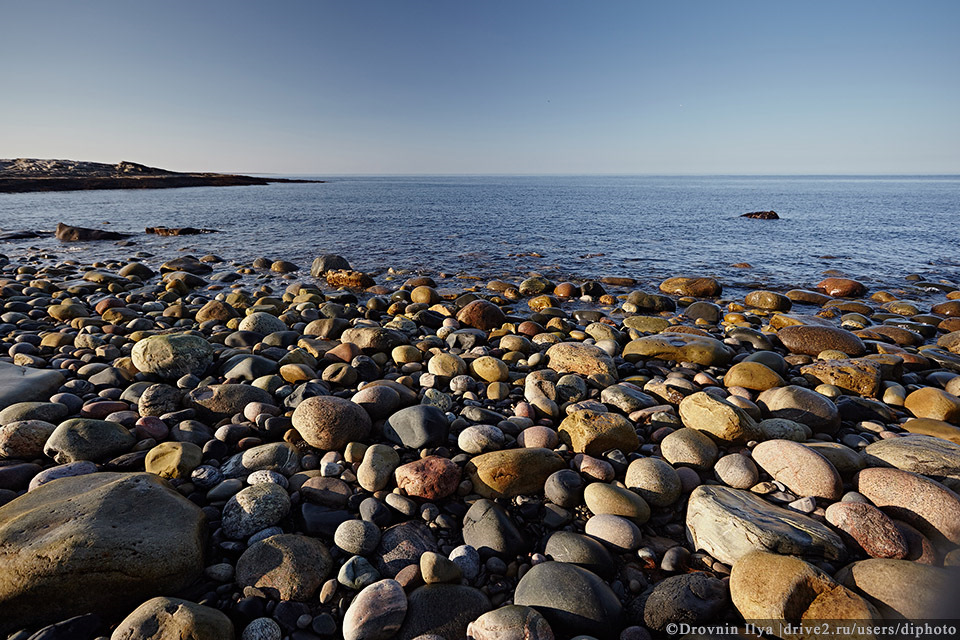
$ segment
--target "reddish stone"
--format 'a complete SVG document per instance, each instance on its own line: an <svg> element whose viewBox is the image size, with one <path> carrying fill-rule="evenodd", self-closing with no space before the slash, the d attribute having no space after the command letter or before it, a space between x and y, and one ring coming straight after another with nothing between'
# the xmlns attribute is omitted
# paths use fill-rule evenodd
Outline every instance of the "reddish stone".
<svg viewBox="0 0 960 640"><path fill-rule="evenodd" d="M432 500L442 499L454 493L460 481L461 472L457 464L448 459L437 456L431 456L400 466L395 471L396 485L409 496Z"/></svg>
<svg viewBox="0 0 960 640"><path fill-rule="evenodd" d="M355 344L350 342L345 342L331 349L324 354L324 357L337 361L349 363L356 357L363 354L362 349Z"/></svg>
<svg viewBox="0 0 960 640"><path fill-rule="evenodd" d="M165 440L169 433L169 427L159 417L151 416L143 416L136 423L135 430L135 434L138 439L143 439L152 438L158 442Z"/></svg>
<svg viewBox="0 0 960 640"><path fill-rule="evenodd" d="M103 401L95 401L87 404L82 407L80 415L86 418L103 419L111 413L122 411L128 411L130 408L126 402L105 400Z"/></svg>
<svg viewBox="0 0 960 640"><path fill-rule="evenodd" d="M899 559L905 558L909 551L908 544L901 532L889 517L873 505L853 502L836 502L827 508L825 514L826 520L832 525L845 533L871 557Z"/></svg>
<svg viewBox="0 0 960 640"><path fill-rule="evenodd" d="M832 277L824 279L816 287L834 298L843 297L859 297L865 295L867 288L861 283L852 279Z"/></svg>
<svg viewBox="0 0 960 640"><path fill-rule="evenodd" d="M502 310L494 304L485 300L474 300L462 308L457 315L457 320L463 325L486 331L499 328L506 322L506 317Z"/></svg>
<svg viewBox="0 0 960 640"><path fill-rule="evenodd" d="M125 303L117 298L113 297L102 299L95 307L95 311L98 315L102 315L107 310L112 308L123 307Z"/></svg>

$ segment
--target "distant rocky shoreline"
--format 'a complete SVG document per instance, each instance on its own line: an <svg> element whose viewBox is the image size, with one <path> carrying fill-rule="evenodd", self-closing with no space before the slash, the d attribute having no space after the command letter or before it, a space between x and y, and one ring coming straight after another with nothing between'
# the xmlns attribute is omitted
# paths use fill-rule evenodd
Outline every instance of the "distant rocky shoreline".
<svg viewBox="0 0 960 640"><path fill-rule="evenodd" d="M0 160L0 193L13 193L113 189L148 189L266 185L274 183L315 183L324 181L299 179L268 178L228 174L206 173L184 173L155 168L135 163L123 161L115 165L67 160L16 159L12 160Z"/></svg>
<svg viewBox="0 0 960 640"><path fill-rule="evenodd" d="M223 640L448 640L661 639L686 625L726 625L741 638L757 638L744 623L834 625L844 618L867 624L950 617L960 562L960 293L957 283L912 281L911 293L873 290L850 278L826 277L814 290L756 291L734 297L711 277L672 277L644 292L629 277L559 283L538 275L448 286L397 269L365 274L340 255L321 255L310 266L265 256L231 263L216 255L163 257L133 251L125 260L79 260L38 249L0 259L0 632L18 640L180 638Z"/></svg>

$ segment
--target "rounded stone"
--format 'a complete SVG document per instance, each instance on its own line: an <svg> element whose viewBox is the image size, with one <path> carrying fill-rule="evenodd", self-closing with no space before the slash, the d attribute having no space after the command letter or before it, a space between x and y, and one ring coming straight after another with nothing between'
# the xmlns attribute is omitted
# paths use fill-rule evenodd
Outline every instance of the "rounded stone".
<svg viewBox="0 0 960 640"><path fill-rule="evenodd" d="M540 494L548 477L565 466L563 458L552 450L541 448L523 448L489 452L475 457L468 462L464 471L473 484L474 491L487 498L513 497L521 495Z"/></svg>
<svg viewBox="0 0 960 640"><path fill-rule="evenodd" d="M873 505L854 502L838 502L828 506L825 513L826 520L833 526L849 535L852 540L871 557L900 559L906 557L909 551L907 541L891 519Z"/></svg>
<svg viewBox="0 0 960 640"><path fill-rule="evenodd" d="M470 372L477 378L486 382L504 382L509 380L509 369L506 363L496 358L489 356L482 356L470 362Z"/></svg>
<svg viewBox="0 0 960 640"><path fill-rule="evenodd" d="M44 456L43 448L46 442L57 427L53 424L40 420L23 420L0 425L0 458L11 458L25 460L31 460Z"/></svg>
<svg viewBox="0 0 960 640"><path fill-rule="evenodd" d="M242 587L254 587L273 597L283 600L305 601L310 600L326 579L333 566L332 558L324 544L315 538L291 534L278 534L254 543L240 556L236 566L236 583Z"/></svg>
<svg viewBox="0 0 960 640"><path fill-rule="evenodd" d="M401 585L396 580L386 579L374 583L362 589L352 601L344 616L342 630L344 640L387 640L395 635L406 617L408 604L406 595Z"/></svg>
<svg viewBox="0 0 960 640"><path fill-rule="evenodd" d="M628 553L634 551L640 547L642 542L641 532L635 523L625 517L609 514L592 515L587 521L585 527L585 533L601 541L618 553Z"/></svg>
<svg viewBox="0 0 960 640"><path fill-rule="evenodd" d="M225 536L231 539L243 539L261 530L276 524L289 513L291 505L290 499L285 489L273 483L263 483L250 486L231 497L224 506L221 525Z"/></svg>
<svg viewBox="0 0 960 640"><path fill-rule="evenodd" d="M148 451L145 461L145 470L168 479L178 479L189 478L194 469L198 467L202 461L203 453L200 447L194 444L186 442L163 442Z"/></svg>
<svg viewBox="0 0 960 640"><path fill-rule="evenodd" d="M251 332L266 335L278 332L287 331L288 327L284 322L272 314L262 311L258 311L245 316L239 323L238 330Z"/></svg>
<svg viewBox="0 0 960 640"><path fill-rule="evenodd" d="M555 636L545 618L535 610L530 607L514 605L507 605L484 614L469 624L466 635L474 640L553 640Z"/></svg>
<svg viewBox="0 0 960 640"><path fill-rule="evenodd" d="M755 463L748 457L738 453L724 456L717 461L714 467L715 477L726 485L738 489L749 489L759 482L759 472Z"/></svg>
<svg viewBox="0 0 960 640"><path fill-rule="evenodd" d="M217 609L176 598L156 597L145 602L127 616L112 633L110 640L174 639L200 638L212 640L231 640L235 639L233 623L225 614Z"/></svg>
<svg viewBox="0 0 960 640"><path fill-rule="evenodd" d="M380 530L374 523L363 520L347 520L338 526L334 535L334 543L349 554L365 556L373 552L380 543Z"/></svg>
<svg viewBox="0 0 960 640"><path fill-rule="evenodd" d="M783 344L791 353L815 356L826 350L836 350L853 357L863 356L866 351L863 342L854 334L843 329L824 325L792 325L782 328L777 332L777 336Z"/></svg>
<svg viewBox="0 0 960 640"><path fill-rule="evenodd" d="M734 365L724 374L723 381L725 387L739 387L759 391L764 391L771 388L783 386L786 384L782 377L776 372L760 362L741 362Z"/></svg>
<svg viewBox="0 0 960 640"><path fill-rule="evenodd" d="M108 421L83 418L75 418L63 422L52 432L44 446L44 454L61 464L84 460L100 462L129 451L136 442L136 438L128 429L117 423Z"/></svg>
<svg viewBox="0 0 960 640"><path fill-rule="evenodd" d="M397 487L404 491L407 495L428 500L438 500L451 496L457 489L461 474L459 466L451 460L437 456L429 456L398 467L394 472Z"/></svg>
<svg viewBox="0 0 960 640"><path fill-rule="evenodd" d="M709 437L700 431L685 427L669 434L661 441L660 446L661 453L667 462L673 465L685 465L700 470L707 470L711 468L717 458L719 450L717 446Z"/></svg>
<svg viewBox="0 0 960 640"><path fill-rule="evenodd" d="M36 488L0 508L0 632L57 622L67 617L91 613L118 616L159 592L179 592L202 574L206 529L203 511L152 474L101 472L62 478Z"/></svg>
<svg viewBox="0 0 960 640"><path fill-rule="evenodd" d="M570 635L579 633L604 636L619 632L622 618L622 606L613 591L599 576L578 566L562 562L545 562L533 566L521 579L517 586L514 597L515 604L534 608L545 617L553 628L562 629Z"/></svg>
<svg viewBox="0 0 960 640"><path fill-rule="evenodd" d="M348 400L333 396L316 396L303 400L294 411L292 418L293 426L309 445L321 450L328 451L342 450L349 442L362 440L366 438L372 427L370 416L361 406Z"/></svg>
<svg viewBox="0 0 960 640"><path fill-rule="evenodd" d="M877 468L865 468L854 477L855 489L891 517L907 522L935 541L941 542L945 540L955 544L960 543L960 496L939 483L924 476L893 468Z"/></svg>
<svg viewBox="0 0 960 640"><path fill-rule="evenodd" d="M769 440L758 444L752 451L753 461L778 481L783 483L795 494L802 497L811 496L838 501L843 494L843 484L840 475L827 458L802 444L787 440Z"/></svg>
<svg viewBox="0 0 960 640"><path fill-rule="evenodd" d="M602 413L590 410L580 410L572 413L563 420L558 429L560 440L569 446L574 452L598 456L611 449L618 449L624 453L632 452L640 446L634 425L624 416L613 413Z"/></svg>
<svg viewBox="0 0 960 640"><path fill-rule="evenodd" d="M650 516L650 508L645 499L630 490L619 487L615 485L599 482L595 482L586 486L583 493L586 506L595 514L610 514L623 516L641 524L647 521Z"/></svg>
<svg viewBox="0 0 960 640"><path fill-rule="evenodd" d="M674 503L679 499L681 492L681 481L674 468L664 461L658 458L641 458L631 462L627 469L625 483L629 489L636 492L649 504L656 507L665 507Z"/></svg>
<svg viewBox="0 0 960 640"><path fill-rule="evenodd" d="M211 365L214 357L213 347L202 337L191 334L167 334L147 337L135 343L131 352L132 364L140 371L156 375L161 378L174 380L190 374L202 376Z"/></svg>

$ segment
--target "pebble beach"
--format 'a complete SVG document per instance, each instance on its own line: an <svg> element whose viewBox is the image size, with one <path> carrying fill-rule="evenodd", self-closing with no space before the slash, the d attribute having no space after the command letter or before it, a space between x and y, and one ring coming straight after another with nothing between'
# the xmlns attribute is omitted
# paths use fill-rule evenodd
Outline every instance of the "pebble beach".
<svg viewBox="0 0 960 640"><path fill-rule="evenodd" d="M646 639L682 636L755 638L758 626L784 637L882 637L844 631L843 620L870 625L956 618L960 558L960 282L904 273L899 287L871 288L849 273L825 274L815 288L769 288L725 296L723 281L694 273L678 274L652 286L621 275L561 281L530 272L499 280L407 272L400 266L365 273L351 265L370 256L319 255L310 265L269 257L157 254L126 248L129 258L80 261L45 247L0 255L0 636L15 639L457 640ZM820 634L776 632L805 622L823 624Z"/></svg>

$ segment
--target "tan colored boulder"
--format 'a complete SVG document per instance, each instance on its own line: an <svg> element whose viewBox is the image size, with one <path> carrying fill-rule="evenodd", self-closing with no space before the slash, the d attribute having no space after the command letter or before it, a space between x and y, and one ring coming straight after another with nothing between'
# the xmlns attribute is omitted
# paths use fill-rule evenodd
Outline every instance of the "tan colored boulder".
<svg viewBox="0 0 960 640"><path fill-rule="evenodd" d="M801 374L808 378L812 378L820 383L835 385L845 392L867 397L877 397L881 381L881 368L879 364L865 359L845 359L820 361L801 367Z"/></svg>
<svg viewBox="0 0 960 640"><path fill-rule="evenodd" d="M745 555L735 562L732 568L729 582L731 601L746 621L756 620L798 622L819 597L840 590L843 599L849 603L841 607L836 605L839 595L830 597L836 603L828 609L838 613L842 610L851 610L858 614L869 613L868 619L879 619L878 615L862 598L850 592L821 570L797 557L780 555L761 551L756 551ZM822 601L816 608L827 609Z"/></svg>
<svg viewBox="0 0 960 640"><path fill-rule="evenodd" d="M562 342L551 346L547 351L548 365L551 369L561 373L575 373L585 376L600 374L605 374L617 379L617 371L612 359L606 352L594 345L572 342Z"/></svg>
<svg viewBox="0 0 960 640"><path fill-rule="evenodd" d="M170 441L160 443L149 451L145 460L145 468L148 473L152 473L168 479L180 479L189 478L193 470L201 464L203 452L201 448L195 444L187 442L175 442Z"/></svg>
<svg viewBox="0 0 960 640"><path fill-rule="evenodd" d="M109 640L234 640L235 634L233 623L225 614L217 609L180 599L167 597L156 597L142 604L125 618L114 631Z"/></svg>
<svg viewBox="0 0 960 640"><path fill-rule="evenodd" d="M915 434L928 435L950 441L956 444L960 444L960 427L955 426L943 421L924 418L912 418L903 423L902 427L910 433Z"/></svg>
<svg viewBox="0 0 960 640"><path fill-rule="evenodd" d="M741 387L752 390L763 391L771 388L784 386L787 384L780 375L762 363L756 362L741 362L734 365L724 374L723 381L725 387Z"/></svg>
<svg viewBox="0 0 960 640"><path fill-rule="evenodd" d="M590 410L579 410L570 414L559 424L558 433L561 441L570 446L574 452L597 456L611 449L620 449L624 454L634 451L640 446L634 425L622 415L613 413L603 413Z"/></svg>
<svg viewBox="0 0 960 640"><path fill-rule="evenodd" d="M654 358L677 362L690 362L706 366L723 366L730 362L734 353L719 340L695 334L663 332L659 334L641 337L630 342L624 347L623 358L630 362L636 362L646 358Z"/></svg>
<svg viewBox="0 0 960 640"><path fill-rule="evenodd" d="M756 422L742 409L725 400L704 392L698 392L684 398L679 405L680 418L686 427L705 432L720 442L731 443L741 443L761 437L761 432Z"/></svg>
<svg viewBox="0 0 960 640"><path fill-rule="evenodd" d="M565 467L563 459L554 451L543 448L522 448L489 452L474 457L467 464L464 471L471 481L475 492L488 498L514 497L518 495L537 494L542 493L547 478L553 473Z"/></svg>
<svg viewBox="0 0 960 640"><path fill-rule="evenodd" d="M905 408L918 418L932 419L954 424L960 424L960 398L935 387L921 387L908 395L904 404Z"/></svg>

